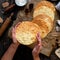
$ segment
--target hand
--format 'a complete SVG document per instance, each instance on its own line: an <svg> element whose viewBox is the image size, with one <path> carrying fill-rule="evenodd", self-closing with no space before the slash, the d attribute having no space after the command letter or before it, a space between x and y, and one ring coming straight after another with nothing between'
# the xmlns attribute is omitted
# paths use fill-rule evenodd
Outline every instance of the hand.
<svg viewBox="0 0 60 60"><path fill-rule="evenodd" d="M40 51L42 46L41 43L41 39L39 34L38 32L36 39L37 37L37 44L34 48L32 52L33 57L39 56Z"/></svg>
<svg viewBox="0 0 60 60"><path fill-rule="evenodd" d="M19 44L15 36L15 28L13 27L12 31L12 35L13 43L18 44Z"/></svg>

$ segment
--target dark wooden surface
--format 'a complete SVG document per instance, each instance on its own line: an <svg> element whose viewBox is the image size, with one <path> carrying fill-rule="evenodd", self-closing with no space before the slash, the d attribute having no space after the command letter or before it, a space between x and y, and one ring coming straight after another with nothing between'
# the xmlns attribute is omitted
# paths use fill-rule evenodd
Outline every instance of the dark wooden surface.
<svg viewBox="0 0 60 60"><path fill-rule="evenodd" d="M6 50L9 46L11 42L11 39L10 41L7 35L9 27L12 25L12 21L11 23L5 31L4 33L0 38L0 59L1 57ZM0 0L0 17L2 17L3 21L2 25L1 23L0 26L1 27L5 21L5 20L10 14L11 13L5 14L4 13L4 12L6 8L4 8L2 7L2 3L7 2L5 1L9 2L9 5L13 4L15 2L12 0Z"/></svg>

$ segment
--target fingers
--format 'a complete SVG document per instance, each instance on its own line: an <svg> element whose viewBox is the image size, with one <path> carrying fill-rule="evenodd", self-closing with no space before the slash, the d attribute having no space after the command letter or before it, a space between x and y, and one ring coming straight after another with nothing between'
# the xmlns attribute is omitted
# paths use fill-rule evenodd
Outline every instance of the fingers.
<svg viewBox="0 0 60 60"><path fill-rule="evenodd" d="M32 52L34 56L35 54L35 56L39 55L41 48L40 44L39 44L35 46Z"/></svg>
<svg viewBox="0 0 60 60"><path fill-rule="evenodd" d="M41 44L38 44L36 47L37 53L39 53L41 49Z"/></svg>
<svg viewBox="0 0 60 60"><path fill-rule="evenodd" d="M17 41L15 35L15 28L12 29L12 34L13 42L16 43L17 43Z"/></svg>
<svg viewBox="0 0 60 60"><path fill-rule="evenodd" d="M41 49L39 44L36 48L37 52L37 54L39 54Z"/></svg>
<svg viewBox="0 0 60 60"><path fill-rule="evenodd" d="M39 53L42 47L42 45L40 44L37 45L38 49L37 47L38 51Z"/></svg>
<svg viewBox="0 0 60 60"><path fill-rule="evenodd" d="M37 54L40 50L40 46L35 46L34 49L34 50Z"/></svg>
<svg viewBox="0 0 60 60"><path fill-rule="evenodd" d="M13 27L12 32L12 36L14 39L15 35L15 31Z"/></svg>
<svg viewBox="0 0 60 60"><path fill-rule="evenodd" d="M37 42L38 42L34 48L32 52L34 56L35 56L39 55L41 48L42 48L40 35L41 34L37 33L37 37L35 38L37 38Z"/></svg>
<svg viewBox="0 0 60 60"><path fill-rule="evenodd" d="M41 43L41 38L39 33L37 33L37 38L36 36L37 39L37 41L40 45Z"/></svg>
<svg viewBox="0 0 60 60"><path fill-rule="evenodd" d="M39 52L41 50L42 46L41 42L41 38L39 33L37 33L37 38L36 36L37 40L37 43L36 48L38 51Z"/></svg>
<svg viewBox="0 0 60 60"><path fill-rule="evenodd" d="M18 24L19 26L21 22L19 22L15 27L15 28L18 27Z"/></svg>

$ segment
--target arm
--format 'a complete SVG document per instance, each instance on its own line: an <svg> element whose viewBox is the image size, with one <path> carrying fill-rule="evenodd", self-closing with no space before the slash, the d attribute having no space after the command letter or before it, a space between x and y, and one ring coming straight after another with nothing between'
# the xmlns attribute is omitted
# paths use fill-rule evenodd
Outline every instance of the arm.
<svg viewBox="0 0 60 60"><path fill-rule="evenodd" d="M41 39L39 33L37 35L37 44L34 48L32 52L33 58L35 60L40 60L39 54L42 46L41 43Z"/></svg>
<svg viewBox="0 0 60 60"><path fill-rule="evenodd" d="M12 34L13 42L5 53L1 59L2 60L12 60L15 53L19 45L19 44L16 39L15 36L15 32L13 27Z"/></svg>
<svg viewBox="0 0 60 60"><path fill-rule="evenodd" d="M15 53L18 47L18 44L16 44L12 43L8 49L3 56L1 60L12 60Z"/></svg>

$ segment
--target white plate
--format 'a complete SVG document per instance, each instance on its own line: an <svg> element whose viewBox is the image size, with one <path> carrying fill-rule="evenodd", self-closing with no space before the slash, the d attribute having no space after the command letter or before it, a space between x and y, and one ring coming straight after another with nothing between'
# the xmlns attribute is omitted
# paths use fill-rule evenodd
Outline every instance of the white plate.
<svg viewBox="0 0 60 60"><path fill-rule="evenodd" d="M19 6L23 6L27 4L27 0L15 0L16 5Z"/></svg>

